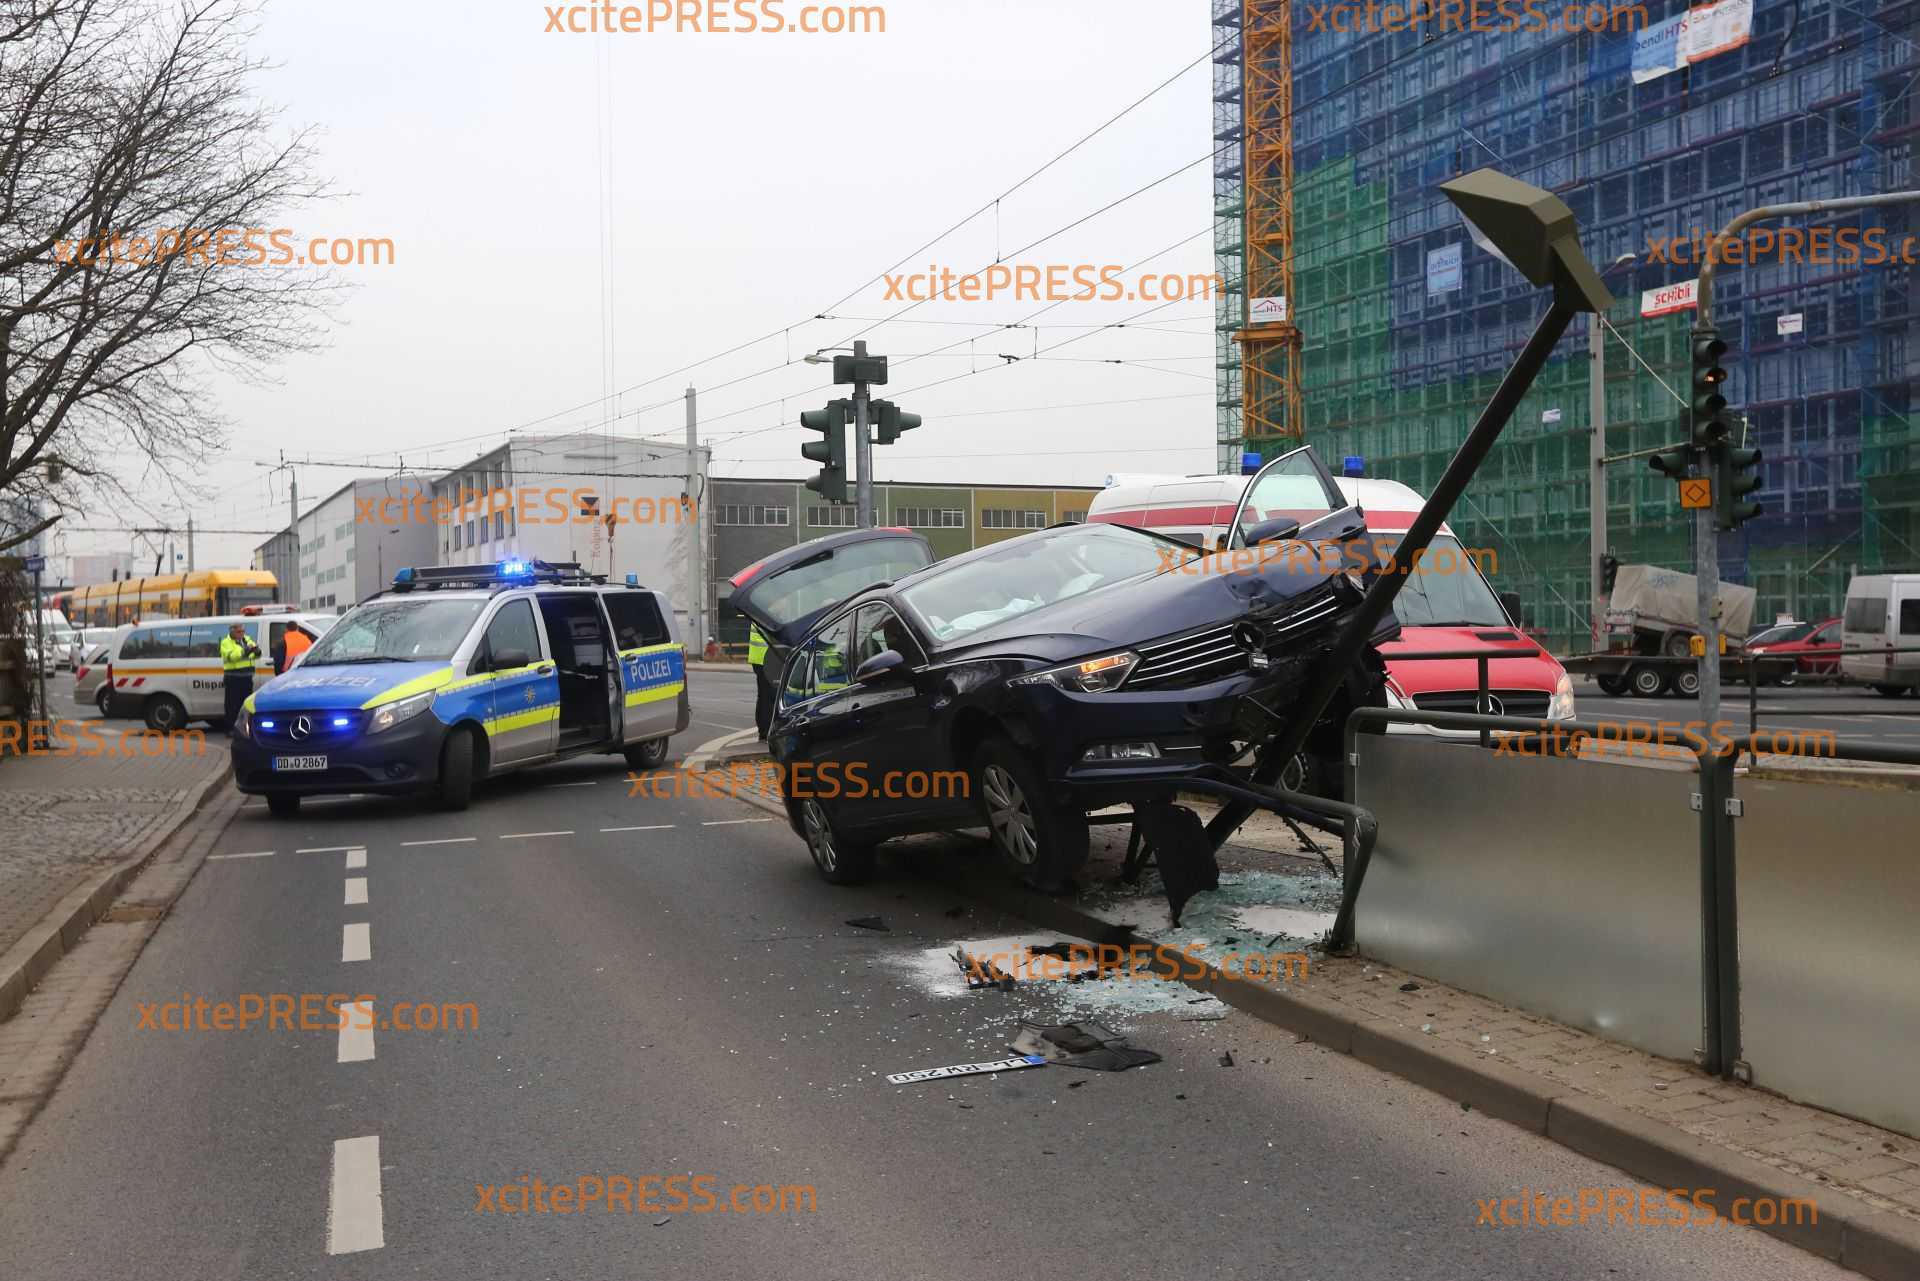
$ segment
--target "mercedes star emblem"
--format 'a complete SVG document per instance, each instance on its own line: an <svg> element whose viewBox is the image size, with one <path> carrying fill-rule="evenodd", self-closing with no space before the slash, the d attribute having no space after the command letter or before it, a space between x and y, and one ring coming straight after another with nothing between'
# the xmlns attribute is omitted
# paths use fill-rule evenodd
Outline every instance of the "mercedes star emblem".
<svg viewBox="0 0 1920 1281"><path fill-rule="evenodd" d="M300 715L294 718L289 733L291 738L298 741L308 738L312 730L312 724L310 718L305 715Z"/></svg>

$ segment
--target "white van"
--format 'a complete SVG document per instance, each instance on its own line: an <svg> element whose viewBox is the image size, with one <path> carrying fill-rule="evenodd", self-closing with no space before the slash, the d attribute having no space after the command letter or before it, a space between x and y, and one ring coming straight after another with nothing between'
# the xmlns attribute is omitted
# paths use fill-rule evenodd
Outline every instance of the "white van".
<svg viewBox="0 0 1920 1281"><path fill-rule="evenodd" d="M1850 648L1920 647L1920 574L1858 575L1849 582L1842 623L1842 648ZM1868 684L1885 696L1899 696L1920 686L1920 652L1901 654L1843 654L1839 661L1844 678Z"/></svg>
<svg viewBox="0 0 1920 1281"><path fill-rule="evenodd" d="M116 641L108 663L109 715L139 717L154 730L173 731L196 719L219 724L225 719L224 682L218 642L239 622L262 651L255 669L256 686L274 678L272 650L290 624L297 621L318 637L339 620L335 614L276 614L157 620L127 627Z"/></svg>

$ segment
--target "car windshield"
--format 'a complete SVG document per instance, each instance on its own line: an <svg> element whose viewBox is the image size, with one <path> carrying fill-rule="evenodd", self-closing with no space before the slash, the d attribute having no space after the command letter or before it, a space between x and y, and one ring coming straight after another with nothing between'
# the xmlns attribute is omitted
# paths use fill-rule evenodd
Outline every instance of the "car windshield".
<svg viewBox="0 0 1920 1281"><path fill-rule="evenodd" d="M1750 638L1747 644L1775 644L1792 642L1805 638L1813 629L1813 623L1792 623L1777 625L1766 629Z"/></svg>
<svg viewBox="0 0 1920 1281"><path fill-rule="evenodd" d="M478 598L408 599L377 602L362 606L344 617L312 646L302 661L303 668L387 661L436 661L451 658L487 602Z"/></svg>
<svg viewBox="0 0 1920 1281"><path fill-rule="evenodd" d="M1492 567L1492 549L1477 549L1471 557L1452 535L1436 534L1395 600L1393 609L1403 626L1511 626L1511 621L1478 569L1483 559ZM1397 552L1401 536L1390 535L1377 538L1378 553L1383 559Z"/></svg>
<svg viewBox="0 0 1920 1281"><path fill-rule="evenodd" d="M1131 529L1092 523L1066 532L1017 538L978 559L968 560L900 592L937 640L952 640L1056 602L1125 582L1147 577L1168 567L1167 548L1173 544Z"/></svg>

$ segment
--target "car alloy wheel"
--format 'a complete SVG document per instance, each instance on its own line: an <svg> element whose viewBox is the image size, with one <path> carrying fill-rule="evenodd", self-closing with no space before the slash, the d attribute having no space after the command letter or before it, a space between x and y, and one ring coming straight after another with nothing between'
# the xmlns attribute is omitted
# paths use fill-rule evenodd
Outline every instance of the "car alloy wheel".
<svg viewBox="0 0 1920 1281"><path fill-rule="evenodd" d="M875 843L848 838L836 830L831 817L818 799L810 797L800 802L798 815L801 832L818 872L829 883L839 885L859 884L871 879L876 866Z"/></svg>
<svg viewBox="0 0 1920 1281"><path fill-rule="evenodd" d="M838 870L839 862L830 823L817 799L809 798L802 803L802 819L805 830L805 838L811 854L820 870L830 876Z"/></svg>
<svg viewBox="0 0 1920 1281"><path fill-rule="evenodd" d="M1022 789L1009 773L997 764L988 764L981 773L990 826L996 841L1010 858L1022 866L1032 866L1038 854L1038 841L1034 817Z"/></svg>

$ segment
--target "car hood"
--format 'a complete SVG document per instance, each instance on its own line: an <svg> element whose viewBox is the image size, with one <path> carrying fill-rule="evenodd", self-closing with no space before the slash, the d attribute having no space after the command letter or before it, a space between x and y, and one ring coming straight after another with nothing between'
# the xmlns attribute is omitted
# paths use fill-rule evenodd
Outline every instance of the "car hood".
<svg viewBox="0 0 1920 1281"><path fill-rule="evenodd" d="M1270 615L1285 615L1308 597L1328 587L1331 575L1276 563L1242 572L1213 570L1214 557L1043 606L941 646L941 659L1022 656L1058 662L1102 650L1126 648L1197 628Z"/></svg>
<svg viewBox="0 0 1920 1281"><path fill-rule="evenodd" d="M255 711L294 710L336 710L355 709L404 697L443 685L454 677L450 663L443 661L433 661L309 667L302 665L263 684L253 695Z"/></svg>

